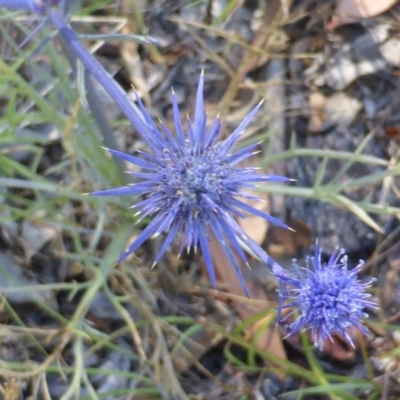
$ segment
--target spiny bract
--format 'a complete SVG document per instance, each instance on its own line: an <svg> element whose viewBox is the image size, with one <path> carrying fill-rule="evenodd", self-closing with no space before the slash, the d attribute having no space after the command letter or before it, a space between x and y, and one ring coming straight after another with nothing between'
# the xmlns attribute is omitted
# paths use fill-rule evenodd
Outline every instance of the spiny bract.
<svg viewBox="0 0 400 400"><path fill-rule="evenodd" d="M291 180L285 177L258 174L255 167L238 167L240 162L253 155L258 142L235 152L233 148L243 132L261 106L261 102L254 108L232 134L226 140L218 141L221 124L218 116L209 130L204 109L203 89L204 77L201 73L197 91L194 121L187 120L187 133L185 133L181 121L176 96L172 92L172 102L175 130L174 136L162 122L161 133L137 96L139 106L148 130L148 144L151 152L142 152L140 158L114 150L109 150L111 154L139 167L146 172L132 172L139 182L128 186L90 193L99 196L122 195L144 196L134 207L139 209L140 218L151 217L151 221L120 258L119 262L125 259L148 239L165 232L166 236L154 262L159 260L173 240L180 233L184 234L181 249L200 246L212 285L216 287L216 280L209 243L209 234L213 234L218 241L237 275L243 289L247 295L245 282L231 247L233 247L241 258L246 262L246 256L241 247L247 248L271 266L274 262L240 227L232 216L244 218L243 212L249 212L282 226L287 226L271 216L247 204L244 199L259 199L241 190L254 188L259 182L282 182Z"/></svg>
<svg viewBox="0 0 400 400"><path fill-rule="evenodd" d="M293 260L294 271L286 273L281 277L278 273L278 278L282 284L280 294L283 300L288 302L282 308L295 308L285 319L298 312L298 319L289 325L290 330L289 335L293 334L303 329L311 330L312 340L317 347L322 348L326 339L333 341L333 334L339 334L354 348L352 334L355 328L367 335L367 328L362 324L362 319L369 316L364 310L377 308L376 303L368 299L372 296L365 291L372 286L375 279L362 283L357 276L365 262L361 260L353 270L347 270L347 257L343 249L335 251L326 264L321 265L321 250L316 244L315 256L306 258L306 268L298 266L297 260Z"/></svg>

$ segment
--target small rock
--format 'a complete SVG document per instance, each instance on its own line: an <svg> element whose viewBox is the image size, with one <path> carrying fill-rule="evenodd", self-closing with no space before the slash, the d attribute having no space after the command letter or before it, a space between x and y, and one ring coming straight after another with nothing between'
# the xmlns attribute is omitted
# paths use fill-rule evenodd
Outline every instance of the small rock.
<svg viewBox="0 0 400 400"><path fill-rule="evenodd" d="M319 74L316 72L320 69L324 67L325 61L323 57L317 57L311 67L306 71L306 75L310 77L314 84L318 86L328 85L334 90L339 91L344 89L360 77L376 73L387 68L387 62L382 56L378 46L385 37L385 30L379 26L379 29L372 30L356 39L353 43L346 45L332 57L329 64L324 72Z"/></svg>
<svg viewBox="0 0 400 400"><path fill-rule="evenodd" d="M342 92L339 92L334 94L328 98L325 104L325 110L327 117L324 126L325 129L332 125L336 125L342 131L347 129L352 123L355 119L362 106L361 102L354 98L353 98Z"/></svg>
<svg viewBox="0 0 400 400"><path fill-rule="evenodd" d="M359 62L355 62L350 59L342 58L330 68L326 71L326 84L336 90L342 90L351 84L359 77L376 73L386 68L386 61L382 59L378 59L372 60L366 59Z"/></svg>
<svg viewBox="0 0 400 400"><path fill-rule="evenodd" d="M36 291L23 289L27 286L39 285L39 282L30 278L29 279L25 276L21 267L10 258L4 254L0 252L0 290L6 297L9 302L16 304L22 304L36 302L49 304L55 307L56 303L53 292L50 290L44 290Z"/></svg>
<svg viewBox="0 0 400 400"><path fill-rule="evenodd" d="M309 121L308 128L310 132L315 133L323 131L333 126L337 126L342 131L347 129L352 124L361 108L362 108L362 103L356 99L349 96L342 92L335 93L331 97L327 97L318 91L310 94L309 102L311 115Z"/></svg>
<svg viewBox="0 0 400 400"><path fill-rule="evenodd" d="M27 249L30 252L35 253L39 251L43 246L51 240L58 234L58 230L53 226L43 223L36 221L25 219L22 224L22 237L26 243Z"/></svg>
<svg viewBox="0 0 400 400"><path fill-rule="evenodd" d="M398 66L400 65L400 39L396 38L391 38L388 40L379 47L381 54L385 59L385 60L391 64Z"/></svg>

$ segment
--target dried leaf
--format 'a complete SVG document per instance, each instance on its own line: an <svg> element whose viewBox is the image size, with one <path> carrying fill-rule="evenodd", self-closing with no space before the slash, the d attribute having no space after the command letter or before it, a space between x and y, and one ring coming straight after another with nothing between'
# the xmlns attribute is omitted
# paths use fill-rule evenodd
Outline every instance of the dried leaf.
<svg viewBox="0 0 400 400"><path fill-rule="evenodd" d="M261 217L242 211L246 218L244 219L242 218L238 219L238 223L241 227L250 237L255 242L260 245L263 243L265 238L268 231L269 222ZM268 197L266 193L254 193L264 201L254 201L246 199L243 199L244 202L253 207L257 209L266 213L270 212ZM250 191L247 192L251 193Z"/></svg>
<svg viewBox="0 0 400 400"><path fill-rule="evenodd" d="M327 355L340 362L347 361L354 359L355 354L356 350L348 344L345 340L340 338L341 337L335 334L333 342L327 339L324 344L324 353ZM354 340L357 347L358 343L358 339L362 339L362 334L357 330L355 330L356 334Z"/></svg>
<svg viewBox="0 0 400 400"><path fill-rule="evenodd" d="M270 321L271 315L268 315L254 324L247 332L245 339L249 341L251 340L255 340L256 346L261 350L278 357L283 360L287 360L286 352L283 346L282 340L277 325ZM253 304L246 304L242 303L237 306L237 310L242 320L247 320L261 312L275 307L267 297L266 292L255 282L250 281L248 284L250 298L255 300Z"/></svg>
<svg viewBox="0 0 400 400"><path fill-rule="evenodd" d="M5 384L4 395L4 399L7 400L16 400L20 399L21 393L22 392L21 387L21 383L20 383L16 381L9 381Z"/></svg>
<svg viewBox="0 0 400 400"><path fill-rule="evenodd" d="M370 18L378 15L390 9L396 2L396 0L339 0L330 24L328 25L328 29L333 29L341 25L352 23L364 18Z"/></svg>
<svg viewBox="0 0 400 400"><path fill-rule="evenodd" d="M290 257L290 259L299 255L299 251L307 248L310 246L312 238L312 233L311 229L303 220L297 219L291 219L285 222L295 231L293 231L277 226L271 227L271 235L272 243L269 244L268 251L274 258Z"/></svg>
<svg viewBox="0 0 400 400"><path fill-rule="evenodd" d="M325 106L327 99L321 92L311 92L309 98L310 116L308 124L308 131L311 133L315 133L321 131L326 119Z"/></svg>
<svg viewBox="0 0 400 400"><path fill-rule="evenodd" d="M229 264L223 251L219 245L217 240L211 237L211 241L210 246L215 269L220 281L225 284L227 291L232 294L242 298L243 291L233 269ZM265 291L255 282L246 280L249 292L249 298L255 301L251 304L247 304L243 303L237 304L236 308L242 320L246 320L259 313L276 306L268 298ZM258 333L255 337L257 346L262 350L278 357L284 360L288 359L278 330L274 327L265 328L262 332L255 327L249 330L249 334L252 338L254 333ZM237 260L240 268L243 270L243 262L238 258Z"/></svg>

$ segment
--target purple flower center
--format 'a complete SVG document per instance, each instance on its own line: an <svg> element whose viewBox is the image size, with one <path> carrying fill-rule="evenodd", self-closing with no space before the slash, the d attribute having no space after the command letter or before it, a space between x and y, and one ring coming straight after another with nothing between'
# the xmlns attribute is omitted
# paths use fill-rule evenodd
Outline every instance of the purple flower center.
<svg viewBox="0 0 400 400"><path fill-rule="evenodd" d="M160 166L159 172L163 177L161 180L162 184L157 187L158 195L163 197L168 204L172 207L179 204L180 208L179 211L180 216L185 216L198 217L198 212L206 213L212 208L216 213L215 206L223 204L223 197L238 190L239 185L234 183L230 184L226 184L226 178L233 174L232 168L229 164L219 161L216 152L212 149L208 149L203 151L198 154L192 154L191 148L188 147L178 151L170 151L166 149L163 154L163 161Z"/></svg>

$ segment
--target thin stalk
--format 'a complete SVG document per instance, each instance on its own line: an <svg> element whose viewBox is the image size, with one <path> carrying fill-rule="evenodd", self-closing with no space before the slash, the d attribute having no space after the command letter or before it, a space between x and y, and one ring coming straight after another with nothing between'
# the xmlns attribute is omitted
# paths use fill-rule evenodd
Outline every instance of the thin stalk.
<svg viewBox="0 0 400 400"><path fill-rule="evenodd" d="M112 98L145 142L151 147L150 143L147 137L147 133L148 129L139 110L134 103L131 102L123 91L114 80L79 40L79 38L61 13L56 9L51 9L49 13L50 20L63 39L65 46L69 47L78 57L87 69L104 88Z"/></svg>

